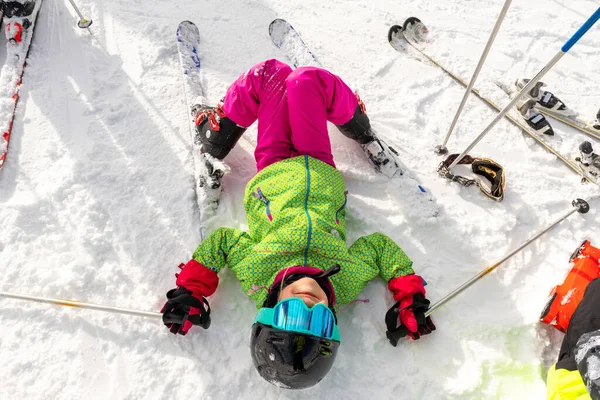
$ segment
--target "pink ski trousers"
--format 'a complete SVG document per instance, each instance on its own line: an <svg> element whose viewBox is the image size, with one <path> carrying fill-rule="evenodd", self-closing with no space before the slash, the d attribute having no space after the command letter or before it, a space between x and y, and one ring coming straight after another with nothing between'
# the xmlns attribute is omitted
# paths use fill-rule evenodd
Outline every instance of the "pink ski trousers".
<svg viewBox="0 0 600 400"><path fill-rule="evenodd" d="M239 125L247 128L258 119L258 136L255 157L258 171L276 162L300 155L307 155L320 160L335 167L327 127L327 121L337 125L345 124L352 118L358 102L354 93L339 77L323 69L314 67L301 67L294 70L288 65L277 60L271 59L258 64L242 75L228 88L224 101L223 109L227 117Z"/></svg>

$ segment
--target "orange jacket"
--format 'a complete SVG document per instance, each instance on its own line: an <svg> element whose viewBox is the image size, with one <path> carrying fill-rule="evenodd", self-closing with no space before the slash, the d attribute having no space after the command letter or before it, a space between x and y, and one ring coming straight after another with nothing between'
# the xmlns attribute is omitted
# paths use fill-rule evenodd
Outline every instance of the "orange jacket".
<svg viewBox="0 0 600 400"><path fill-rule="evenodd" d="M561 331L566 332L572 315L575 310L583 298L586 289L588 285L592 280L600 277L600 269L599 265L600 249L591 246L590 242L586 240L574 253L571 257L570 261L572 266L563 283L553 288L550 293L550 298L544 311L541 316L542 322L549 324Z"/></svg>

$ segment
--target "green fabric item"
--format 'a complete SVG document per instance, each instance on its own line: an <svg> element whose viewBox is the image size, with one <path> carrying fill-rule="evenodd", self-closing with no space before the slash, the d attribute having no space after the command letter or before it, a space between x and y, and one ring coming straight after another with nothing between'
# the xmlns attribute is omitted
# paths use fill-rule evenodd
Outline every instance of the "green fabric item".
<svg viewBox="0 0 600 400"><path fill-rule="evenodd" d="M550 368L547 378L547 400L592 400L587 390L584 382L578 370L570 371L563 369L556 369L556 364Z"/></svg>
<svg viewBox="0 0 600 400"><path fill-rule="evenodd" d="M240 281L245 292L261 307L278 272L285 268L295 266L308 266L325 270L337 263L341 268L341 272L331 277L337 299L337 306L352 302L371 280L380 275L386 282L393 278L414 273L411 261L398 245L386 235L377 233L361 237L348 249L346 243L346 226L345 217L346 191L342 175L333 167L309 156L300 156L275 163L259 172L248 184L245 191L244 201L250 232L229 228L219 228L206 238L197 248L193 256L196 261L218 272L227 265L232 270Z"/></svg>

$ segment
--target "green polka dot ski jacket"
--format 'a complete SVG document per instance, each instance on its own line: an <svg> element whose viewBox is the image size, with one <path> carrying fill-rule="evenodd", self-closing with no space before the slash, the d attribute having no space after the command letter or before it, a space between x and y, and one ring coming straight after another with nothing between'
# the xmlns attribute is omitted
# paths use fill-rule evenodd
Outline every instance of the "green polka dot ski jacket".
<svg viewBox="0 0 600 400"><path fill-rule="evenodd" d="M219 228L206 238L197 248L193 256L196 261L217 272L227 266L234 272L247 294L261 307L278 272L285 268L295 266L309 266L325 271L336 263L341 266L341 272L330 278L335 290L338 306L349 303L357 297L371 279L380 276L387 282L393 278L413 273L412 262L398 245L381 232L359 238L349 249L346 244L346 191L342 175L333 167L309 156L299 156L275 163L261 170L247 185L244 198L249 228L248 232L230 228Z"/></svg>

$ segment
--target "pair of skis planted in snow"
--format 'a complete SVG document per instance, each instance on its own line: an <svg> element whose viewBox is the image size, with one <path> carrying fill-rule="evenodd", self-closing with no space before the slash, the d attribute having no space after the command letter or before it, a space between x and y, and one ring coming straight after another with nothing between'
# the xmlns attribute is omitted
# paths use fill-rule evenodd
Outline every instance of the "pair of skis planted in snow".
<svg viewBox="0 0 600 400"><path fill-rule="evenodd" d="M25 1L4 1L3 8L4 14L2 18L7 40L6 46L7 48L6 61L0 72L0 129L2 137L0 139L0 169L4 166L7 155L20 89L28 55L34 34L35 23L43 0L27 0Z"/></svg>
<svg viewBox="0 0 600 400"><path fill-rule="evenodd" d="M200 76L200 63L198 51L200 40L198 28L191 21L182 21L179 26L177 32L178 47L183 76L186 99L188 110L200 101L205 105L207 101L203 93ZM279 48L289 60L294 67L306 65L321 66L318 60L291 25L286 20L276 19L269 25L269 34L275 46ZM439 210L437 205L428 191L410 173L397 157L396 161L399 173L394 176L400 179L394 180L411 187L405 191L402 187L400 191L404 198L412 198L417 201L410 203L417 215L428 217L437 215ZM201 151L199 147L194 149L194 155L197 172L202 166L202 160L198 157ZM202 204L202 197L198 192L198 201L201 214L201 225L204 216L203 211L207 205ZM190 119L190 127L192 139L195 133L192 119ZM390 148L397 156L396 151Z"/></svg>

